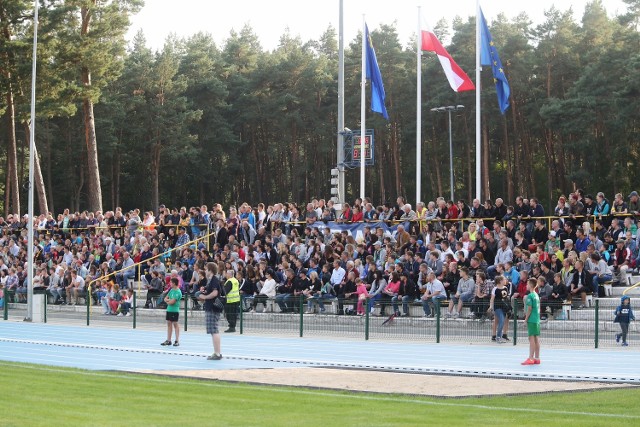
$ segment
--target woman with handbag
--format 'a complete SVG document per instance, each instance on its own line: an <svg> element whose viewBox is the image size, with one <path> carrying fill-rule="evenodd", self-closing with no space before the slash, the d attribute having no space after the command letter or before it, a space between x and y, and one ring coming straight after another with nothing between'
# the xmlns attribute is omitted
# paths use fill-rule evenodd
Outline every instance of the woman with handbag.
<svg viewBox="0 0 640 427"><path fill-rule="evenodd" d="M212 336L214 352L211 356L207 357L207 360L218 360L222 359L221 350L221 343L218 325L221 315L224 309L225 299L224 291L217 277L218 270L216 263L210 262L206 264L205 274L207 279L207 286L201 288L201 292L197 299L204 301L205 320L206 326L206 332Z"/></svg>

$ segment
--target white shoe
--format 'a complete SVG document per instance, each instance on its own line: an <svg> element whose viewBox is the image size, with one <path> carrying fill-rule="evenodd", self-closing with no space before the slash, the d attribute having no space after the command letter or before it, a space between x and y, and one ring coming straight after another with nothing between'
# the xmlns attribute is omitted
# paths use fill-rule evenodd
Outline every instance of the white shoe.
<svg viewBox="0 0 640 427"><path fill-rule="evenodd" d="M453 318L457 318L459 317L459 313L455 312L452 316Z"/></svg>
<svg viewBox="0 0 640 427"><path fill-rule="evenodd" d="M118 313L117 315L118 317L122 317L123 315L123 313Z"/></svg>
<svg viewBox="0 0 640 427"><path fill-rule="evenodd" d="M131 316L131 314L132 313L128 312L126 313L128 314L124 315L128 317Z"/></svg>

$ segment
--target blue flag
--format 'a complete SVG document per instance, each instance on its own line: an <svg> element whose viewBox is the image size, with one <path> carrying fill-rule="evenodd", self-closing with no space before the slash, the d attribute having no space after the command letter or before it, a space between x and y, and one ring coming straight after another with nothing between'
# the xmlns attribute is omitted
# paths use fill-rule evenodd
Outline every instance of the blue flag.
<svg viewBox="0 0 640 427"><path fill-rule="evenodd" d="M499 58L498 53L489 30L484 15L480 9L481 29L481 65L490 65L492 70L500 109L503 115L509 106L510 91L510 87L508 82L501 62Z"/></svg>
<svg viewBox="0 0 640 427"><path fill-rule="evenodd" d="M365 37L367 41L366 48L366 78L370 80L372 92L371 97L371 110L380 113L387 121L389 118L385 105L385 91L379 67L377 61L375 53L369 33L368 28L365 23Z"/></svg>

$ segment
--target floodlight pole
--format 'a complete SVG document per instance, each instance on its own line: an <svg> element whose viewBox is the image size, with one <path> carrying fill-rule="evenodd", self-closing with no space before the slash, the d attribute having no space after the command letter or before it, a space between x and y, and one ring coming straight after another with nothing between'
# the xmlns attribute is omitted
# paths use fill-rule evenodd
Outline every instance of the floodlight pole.
<svg viewBox="0 0 640 427"><path fill-rule="evenodd" d="M39 10L38 0L34 0L33 43L32 73L31 96L31 111L29 157L28 220L27 227L28 237L27 242L28 246L27 273L27 286L28 290L27 299L27 313L24 321L32 321L33 317L33 308L34 246L34 167L35 145L35 127L36 115L35 111L36 99L36 80L37 56L38 8Z"/></svg>

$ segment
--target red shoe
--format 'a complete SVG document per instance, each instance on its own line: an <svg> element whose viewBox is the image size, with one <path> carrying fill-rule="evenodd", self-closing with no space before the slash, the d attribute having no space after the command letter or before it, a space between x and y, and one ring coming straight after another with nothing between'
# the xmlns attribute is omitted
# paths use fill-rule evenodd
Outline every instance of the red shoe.
<svg viewBox="0 0 640 427"><path fill-rule="evenodd" d="M534 364L538 365L542 362L541 361L540 359L534 359Z"/></svg>
<svg viewBox="0 0 640 427"><path fill-rule="evenodd" d="M522 361L521 365L534 365L535 363L535 361L533 359L530 358L526 359L523 363Z"/></svg>

